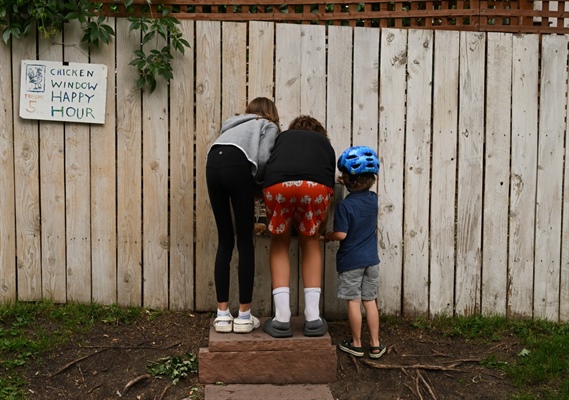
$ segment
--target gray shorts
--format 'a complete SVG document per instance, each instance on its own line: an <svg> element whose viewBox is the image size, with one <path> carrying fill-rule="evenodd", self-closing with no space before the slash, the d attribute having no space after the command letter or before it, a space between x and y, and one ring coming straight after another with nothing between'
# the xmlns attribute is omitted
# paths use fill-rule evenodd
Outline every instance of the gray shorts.
<svg viewBox="0 0 569 400"><path fill-rule="evenodd" d="M376 300L377 296L379 277L379 264L376 265L347 271L339 274L338 279L338 298L347 300L360 299L364 301Z"/></svg>

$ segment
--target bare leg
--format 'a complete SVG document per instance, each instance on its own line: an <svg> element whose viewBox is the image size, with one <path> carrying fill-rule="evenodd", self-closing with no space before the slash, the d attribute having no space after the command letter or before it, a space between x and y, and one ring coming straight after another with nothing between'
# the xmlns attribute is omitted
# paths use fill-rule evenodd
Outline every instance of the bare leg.
<svg viewBox="0 0 569 400"><path fill-rule="evenodd" d="M291 234L292 230L290 229L281 234L275 234L271 235L270 249L269 254L269 260L271 273L272 288L285 287L289 287L290 283L290 267L289 250L291 239Z"/></svg>
<svg viewBox="0 0 569 400"><path fill-rule="evenodd" d="M309 236L299 235L299 242L301 250L302 277L304 286L306 288L316 287L320 288L322 279L322 256L320 244L320 234L316 233L315 235Z"/></svg>
<svg viewBox="0 0 569 400"><path fill-rule="evenodd" d="M354 299L352 300L348 300L348 318L352 335L352 345L356 347L362 347L361 340L362 315L361 312L361 299Z"/></svg>
<svg viewBox="0 0 569 400"><path fill-rule="evenodd" d="M363 305L366 312L366 316L367 324L369 330L370 336L370 346L375 347L380 346L379 335L379 313L376 300L369 301L363 301Z"/></svg>

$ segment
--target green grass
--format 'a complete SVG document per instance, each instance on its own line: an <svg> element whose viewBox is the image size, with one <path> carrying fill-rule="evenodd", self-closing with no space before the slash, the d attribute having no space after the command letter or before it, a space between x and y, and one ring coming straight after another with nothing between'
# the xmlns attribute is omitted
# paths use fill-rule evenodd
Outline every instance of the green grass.
<svg viewBox="0 0 569 400"><path fill-rule="evenodd" d="M503 338L515 338L523 348L516 356L513 362L499 359L496 355L490 355L480 363L489 368L504 370L509 380L520 390L512 400L547 399L545 400L569 399L569 341L569 323L564 324L538 320L507 320L503 317L486 317L475 316L455 318L442 317L431 320L418 319L412 324L418 329L427 329L439 332L450 337L456 337L479 342L483 345L499 341Z"/></svg>

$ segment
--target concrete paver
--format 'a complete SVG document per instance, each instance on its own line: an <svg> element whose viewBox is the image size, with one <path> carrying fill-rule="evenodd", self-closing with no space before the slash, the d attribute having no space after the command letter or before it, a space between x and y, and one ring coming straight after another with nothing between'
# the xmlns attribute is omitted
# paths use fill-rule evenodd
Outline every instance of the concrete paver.
<svg viewBox="0 0 569 400"><path fill-rule="evenodd" d="M205 400L334 400L332 393L327 385L319 384L308 384L304 385L300 384L286 385L258 384L231 384L229 385L206 385L205 390Z"/></svg>

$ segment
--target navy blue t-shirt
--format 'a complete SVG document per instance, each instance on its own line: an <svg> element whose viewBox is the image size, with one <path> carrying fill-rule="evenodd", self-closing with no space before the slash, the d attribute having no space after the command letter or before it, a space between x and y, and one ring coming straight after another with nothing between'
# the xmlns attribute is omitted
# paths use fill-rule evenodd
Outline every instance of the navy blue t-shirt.
<svg viewBox="0 0 569 400"><path fill-rule="evenodd" d="M340 246L336 258L336 268L339 273L355 269L362 268L378 264L380 262L378 253L377 240L378 197L375 192L369 190L353 191L342 201L337 206L334 215L334 224L333 228L335 232L342 232L347 234L346 238L340 242Z"/></svg>

